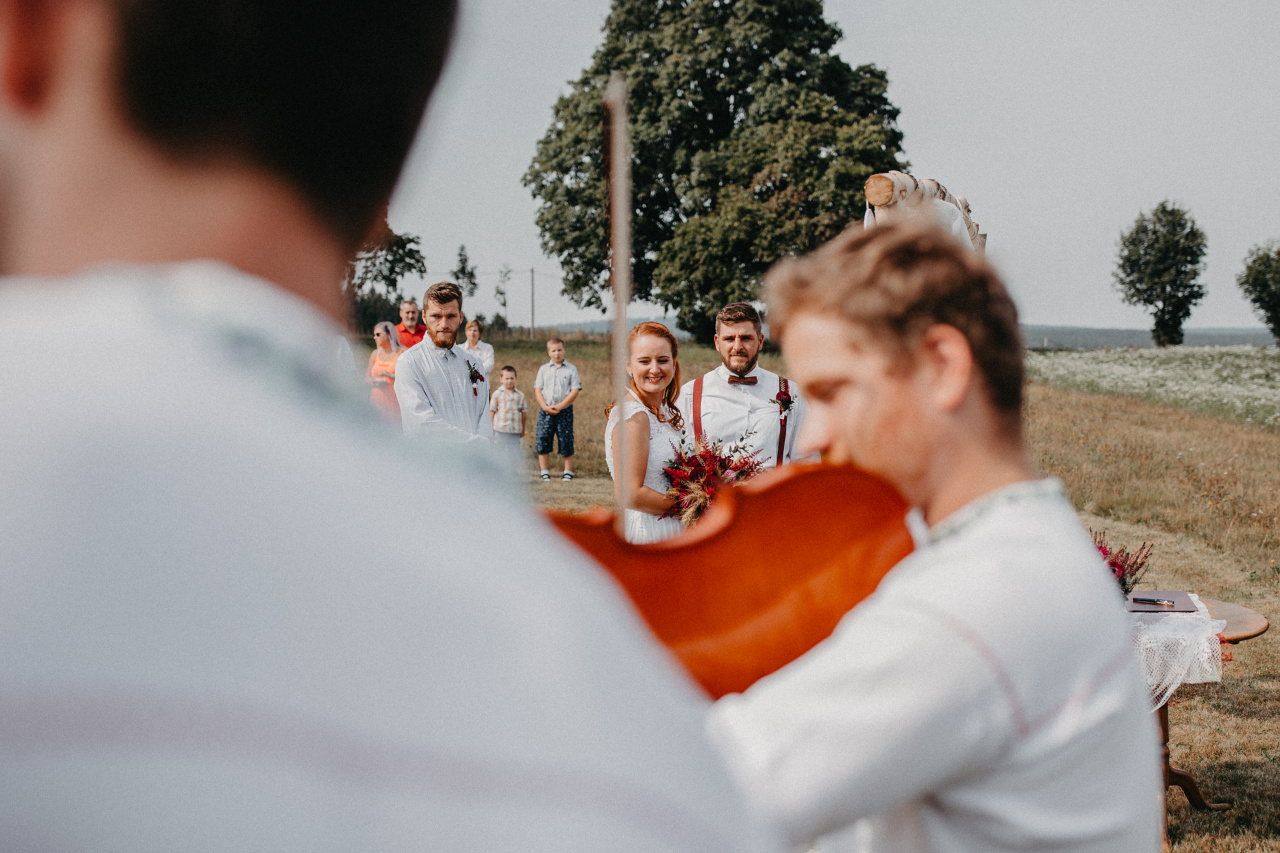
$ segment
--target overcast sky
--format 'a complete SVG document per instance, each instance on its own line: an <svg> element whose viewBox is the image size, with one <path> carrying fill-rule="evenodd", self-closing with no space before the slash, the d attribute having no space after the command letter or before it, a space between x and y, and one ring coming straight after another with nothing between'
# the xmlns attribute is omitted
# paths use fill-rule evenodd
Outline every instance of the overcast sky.
<svg viewBox="0 0 1280 853"><path fill-rule="evenodd" d="M1118 236L1143 211L1168 198L1188 208L1208 238L1206 298L1192 314L1188 327L1261 326L1234 284L1245 254L1253 244L1280 237L1280 15L1274 0L1199 2L1180 0L1049 3L1038 0L986 0L978 4L921 0L826 0L826 14L846 35L837 50L850 64L874 63L887 70L913 175L936 178L969 200L976 220L989 233L988 253L1003 271L1027 323L1142 328L1151 325L1147 313L1121 303L1111 284ZM479 296L467 307L491 314L497 271L504 262L516 270L508 303L513 323L529 323L529 268L536 270L538 324L595 318L559 296L558 265L541 252L533 199L520 183L557 98L591 61L609 5L607 0L466 0L454 53L390 212L393 228L421 235L432 281L448 273L462 243L481 272Z"/></svg>

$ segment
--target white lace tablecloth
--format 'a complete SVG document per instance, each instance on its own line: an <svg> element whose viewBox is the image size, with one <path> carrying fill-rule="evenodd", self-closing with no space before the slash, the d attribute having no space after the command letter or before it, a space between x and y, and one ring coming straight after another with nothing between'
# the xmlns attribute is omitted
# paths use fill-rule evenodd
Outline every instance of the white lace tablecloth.
<svg viewBox="0 0 1280 853"><path fill-rule="evenodd" d="M1208 609L1194 593L1189 596L1198 609L1198 613L1129 613L1135 645L1147 682L1154 708L1164 705L1182 683L1220 682L1222 674L1221 646L1217 635L1226 628L1226 621L1209 618Z"/></svg>

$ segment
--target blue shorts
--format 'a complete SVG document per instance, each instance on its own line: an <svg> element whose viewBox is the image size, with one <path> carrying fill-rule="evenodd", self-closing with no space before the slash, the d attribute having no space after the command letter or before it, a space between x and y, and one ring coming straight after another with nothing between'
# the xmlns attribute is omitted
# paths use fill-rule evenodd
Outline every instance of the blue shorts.
<svg viewBox="0 0 1280 853"><path fill-rule="evenodd" d="M552 416L540 408L538 415L535 434L535 452L540 455L551 454L553 445L553 435L558 440L559 454L563 457L574 456L573 413L573 406L569 407Z"/></svg>

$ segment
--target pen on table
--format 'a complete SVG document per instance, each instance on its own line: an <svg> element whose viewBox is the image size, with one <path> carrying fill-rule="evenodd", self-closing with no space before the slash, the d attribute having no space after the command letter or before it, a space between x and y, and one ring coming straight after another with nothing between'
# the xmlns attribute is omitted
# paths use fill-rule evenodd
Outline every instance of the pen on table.
<svg viewBox="0 0 1280 853"><path fill-rule="evenodd" d="M1135 603L1155 605L1166 606L1174 606L1175 602L1172 600L1160 598L1151 598L1134 596L1131 600Z"/></svg>

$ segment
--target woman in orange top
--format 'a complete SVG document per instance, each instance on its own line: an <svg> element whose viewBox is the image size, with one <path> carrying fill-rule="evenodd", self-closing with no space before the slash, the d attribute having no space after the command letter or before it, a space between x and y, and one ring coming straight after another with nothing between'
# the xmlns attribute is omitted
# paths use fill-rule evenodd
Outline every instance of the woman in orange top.
<svg viewBox="0 0 1280 853"><path fill-rule="evenodd" d="M399 425L401 421L400 409L394 389L395 367L398 357L404 350L401 346L395 328L391 323L384 321L377 324L374 329L375 348L370 354L366 378L372 387L370 398L375 409L389 421Z"/></svg>

